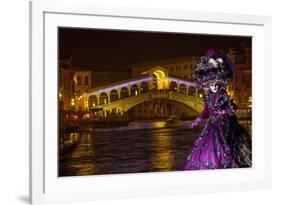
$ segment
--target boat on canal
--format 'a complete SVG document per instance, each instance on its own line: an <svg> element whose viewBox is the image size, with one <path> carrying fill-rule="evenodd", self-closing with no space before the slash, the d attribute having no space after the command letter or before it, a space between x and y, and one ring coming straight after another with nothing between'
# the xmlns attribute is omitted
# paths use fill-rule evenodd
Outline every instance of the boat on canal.
<svg viewBox="0 0 281 205"><path fill-rule="evenodd" d="M179 116L175 115L171 115L170 118L165 121L165 126L168 127L177 127L181 126L182 123L180 119L179 120Z"/></svg>

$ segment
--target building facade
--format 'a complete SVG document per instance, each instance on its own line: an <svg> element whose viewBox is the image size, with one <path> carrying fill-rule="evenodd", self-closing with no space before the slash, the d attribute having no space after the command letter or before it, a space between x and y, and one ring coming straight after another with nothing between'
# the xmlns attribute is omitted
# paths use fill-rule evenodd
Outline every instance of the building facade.
<svg viewBox="0 0 281 205"><path fill-rule="evenodd" d="M72 66L72 59L69 59L65 60L60 60L59 65L59 80L58 84L59 88L58 89L59 109L62 110L71 110L74 108L73 105L74 100L75 96L75 89L74 72Z"/></svg>
<svg viewBox="0 0 281 205"><path fill-rule="evenodd" d="M94 89L98 87L127 79L129 79L131 76L130 72L106 71L97 72L88 70L84 70L80 68L74 68L72 64L72 59L65 60L60 60L59 77L59 102L61 110L69 110L78 111L76 110L84 111L88 110L88 99L87 94Z"/></svg>
<svg viewBox="0 0 281 205"><path fill-rule="evenodd" d="M229 54L235 64L235 70L233 78L233 80L230 84L228 88L228 91L230 95L234 100L236 103L240 108L244 108L251 107L252 101L252 55L251 48L244 45L241 45L241 49L239 51L231 49L229 50Z"/></svg>
<svg viewBox="0 0 281 205"><path fill-rule="evenodd" d="M187 57L183 57L167 59L164 60L152 61L141 63L132 64L132 77L140 75L146 71L155 67L162 67L166 69L168 69L170 76L172 76L183 79L189 81L193 81L193 76L192 78L194 67L198 60L198 57L193 56L189 56Z"/></svg>
<svg viewBox="0 0 281 205"><path fill-rule="evenodd" d="M88 101L87 94L90 90L92 86L92 71L86 71L78 70L79 69L75 70L74 80L75 82L75 96L74 100L75 104L75 109L78 110L86 111L88 107Z"/></svg>
<svg viewBox="0 0 281 205"><path fill-rule="evenodd" d="M116 71L106 71L94 72L93 70L92 75L92 88L109 84L120 81L125 80L131 78L131 74L130 72Z"/></svg>

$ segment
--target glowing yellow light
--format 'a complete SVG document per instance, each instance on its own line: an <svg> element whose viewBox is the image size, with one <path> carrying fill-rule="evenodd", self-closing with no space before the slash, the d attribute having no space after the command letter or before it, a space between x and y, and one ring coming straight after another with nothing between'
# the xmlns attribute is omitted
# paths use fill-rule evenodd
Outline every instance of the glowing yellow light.
<svg viewBox="0 0 281 205"><path fill-rule="evenodd" d="M154 144L158 146L155 146L155 152L153 155L153 159L154 159L152 164L154 168L160 169L163 170L169 170L172 168L173 162L174 161L173 156L170 151L169 151L172 145L171 142L170 136L167 136L167 140L163 140L162 137L163 136L155 136L154 140Z"/></svg>
<svg viewBox="0 0 281 205"><path fill-rule="evenodd" d="M158 89L165 89L166 79L165 74L164 72L160 70L156 70L156 71L152 73L156 76L157 80Z"/></svg>
<svg viewBox="0 0 281 205"><path fill-rule="evenodd" d="M138 95L138 93L136 89L135 91L135 95Z"/></svg>
<svg viewBox="0 0 281 205"><path fill-rule="evenodd" d="M252 102L252 97L250 96L248 101L251 102Z"/></svg>
<svg viewBox="0 0 281 205"><path fill-rule="evenodd" d="M201 98L204 96L200 93L199 96Z"/></svg>
<svg viewBox="0 0 281 205"><path fill-rule="evenodd" d="M75 104L73 97L71 100L71 105L74 106Z"/></svg>
<svg viewBox="0 0 281 205"><path fill-rule="evenodd" d="M97 105L94 103L91 105L94 107Z"/></svg>
<svg viewBox="0 0 281 205"><path fill-rule="evenodd" d="M60 92L59 95L60 99L62 96L62 94Z"/></svg>
<svg viewBox="0 0 281 205"><path fill-rule="evenodd" d="M104 104L108 103L107 102L106 98L105 100L104 98Z"/></svg>
<svg viewBox="0 0 281 205"><path fill-rule="evenodd" d="M159 70L156 71L156 72L161 74L163 79L164 77L165 79L165 73L163 71Z"/></svg>
<svg viewBox="0 0 281 205"><path fill-rule="evenodd" d="M160 79L159 74L155 72L152 74L156 75L157 79Z"/></svg>

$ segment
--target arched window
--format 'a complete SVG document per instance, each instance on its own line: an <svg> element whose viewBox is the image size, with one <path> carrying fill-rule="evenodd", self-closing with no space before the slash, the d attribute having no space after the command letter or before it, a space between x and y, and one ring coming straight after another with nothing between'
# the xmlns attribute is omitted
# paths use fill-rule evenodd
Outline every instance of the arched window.
<svg viewBox="0 0 281 205"><path fill-rule="evenodd" d="M77 86L81 86L82 84L82 79L80 75L78 75L76 79L77 81Z"/></svg>

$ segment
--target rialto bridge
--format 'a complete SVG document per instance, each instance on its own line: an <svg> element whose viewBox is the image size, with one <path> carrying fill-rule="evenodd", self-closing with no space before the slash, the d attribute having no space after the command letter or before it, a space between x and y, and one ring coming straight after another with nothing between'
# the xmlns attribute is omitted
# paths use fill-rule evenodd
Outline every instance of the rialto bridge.
<svg viewBox="0 0 281 205"><path fill-rule="evenodd" d="M86 95L88 102L88 108L91 109L95 108L102 109L105 113L114 111L119 113L123 113L129 110L135 106L143 102L156 99L170 100L179 102L184 104L198 112L202 111L204 105L203 100L204 90L197 91L195 87L193 82L191 82L170 76L167 69L161 67L157 67L150 70L137 77L129 79L125 81L118 82L104 86L98 87L94 89Z"/></svg>

